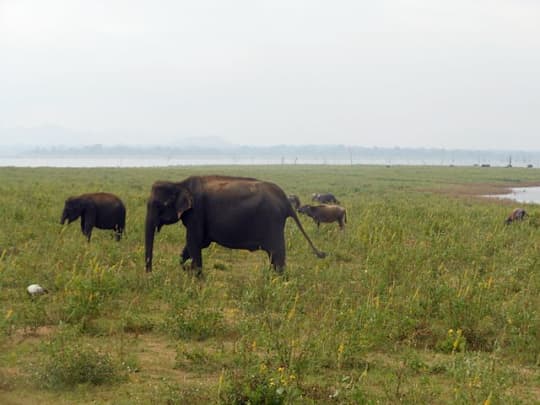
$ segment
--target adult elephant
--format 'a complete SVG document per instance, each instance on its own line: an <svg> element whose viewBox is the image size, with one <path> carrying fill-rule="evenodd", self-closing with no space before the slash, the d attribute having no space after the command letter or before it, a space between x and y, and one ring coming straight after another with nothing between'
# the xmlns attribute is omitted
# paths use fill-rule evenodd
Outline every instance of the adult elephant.
<svg viewBox="0 0 540 405"><path fill-rule="evenodd" d="M119 241L125 228L126 209L120 198L115 195L110 193L99 192L97 193L89 193L67 198L65 202L60 223L64 224L67 220L69 224L81 216L81 231L87 238L88 242L90 242L93 227L101 229L112 229L115 233L115 239Z"/></svg>
<svg viewBox="0 0 540 405"><path fill-rule="evenodd" d="M273 183L262 181L252 178L213 175L211 176L192 176L180 182L157 181L153 184L150 197L147 203L147 211L145 233L145 259L147 272L152 271L153 244L156 231L160 230L162 226L176 223L181 219L186 229L186 244L181 255L181 264L192 258L191 265L200 276L202 268L202 249L208 247L212 241L232 249L262 250L266 251L274 268L280 273L285 265L285 251L284 228L287 217L291 216L319 259L325 257L325 253L318 250L305 232L295 212L282 189Z"/></svg>

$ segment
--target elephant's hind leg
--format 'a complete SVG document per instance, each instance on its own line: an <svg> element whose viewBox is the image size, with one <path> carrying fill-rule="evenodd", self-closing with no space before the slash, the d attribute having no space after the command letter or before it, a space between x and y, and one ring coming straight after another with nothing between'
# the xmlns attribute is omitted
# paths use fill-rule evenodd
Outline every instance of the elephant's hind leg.
<svg viewBox="0 0 540 405"><path fill-rule="evenodd" d="M277 242L272 243L270 247L264 249L268 254L272 266L277 273L281 274L284 272L286 263L285 244L284 239L280 238Z"/></svg>
<svg viewBox="0 0 540 405"><path fill-rule="evenodd" d="M116 241L120 241L122 237L123 232L123 228L118 225L115 225L114 230L114 236Z"/></svg>

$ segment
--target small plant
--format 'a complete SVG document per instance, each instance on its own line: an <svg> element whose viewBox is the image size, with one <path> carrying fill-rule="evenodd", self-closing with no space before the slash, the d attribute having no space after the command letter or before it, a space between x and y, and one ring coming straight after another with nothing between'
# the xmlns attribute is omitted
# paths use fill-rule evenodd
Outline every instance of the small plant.
<svg viewBox="0 0 540 405"><path fill-rule="evenodd" d="M229 362L226 356L223 348L213 348L209 350L201 347L190 344L188 345L181 342L177 344L176 355L174 368L190 371L203 372L213 372L218 371L224 367L227 367Z"/></svg>
<svg viewBox="0 0 540 405"><path fill-rule="evenodd" d="M0 314L0 338L3 336L10 336L15 327L14 324L14 312L12 308L9 308L4 314Z"/></svg>
<svg viewBox="0 0 540 405"><path fill-rule="evenodd" d="M163 329L176 338L199 340L204 340L217 335L225 329L225 324L222 311L213 307L209 306L204 297L204 292L199 295L190 289L185 292L175 294L170 297L170 309L163 325Z"/></svg>
<svg viewBox="0 0 540 405"><path fill-rule="evenodd" d="M447 353L453 353L460 352L460 353L465 351L467 341L461 329L457 329L455 332L453 329L449 329L446 338L442 341L437 344L437 349L442 352Z"/></svg>
<svg viewBox="0 0 540 405"><path fill-rule="evenodd" d="M216 261L213 266L214 269L222 271L226 271L230 270L230 266L225 263L220 261Z"/></svg>
<svg viewBox="0 0 540 405"><path fill-rule="evenodd" d="M116 279L113 270L101 265L95 260L85 273L73 273L70 280L67 281L65 288L64 320L70 323L81 323L83 327L86 327L89 321L97 317L108 300L112 296L119 290L118 280Z"/></svg>
<svg viewBox="0 0 540 405"><path fill-rule="evenodd" d="M220 399L223 403L230 404L262 404L277 405L287 403L291 403L300 396L300 391L295 374L284 367L269 367L262 363L245 372L241 371L237 371L228 375L224 384L224 389L220 391ZM220 388L223 377L220 380Z"/></svg>
<svg viewBox="0 0 540 405"><path fill-rule="evenodd" d="M40 299L44 297L36 297L36 299L31 301L30 303L21 308L20 314L21 320L24 324L31 332L35 332L38 327L48 324L48 319L43 302Z"/></svg>
<svg viewBox="0 0 540 405"><path fill-rule="evenodd" d="M124 319L123 331L129 333L133 333L137 335L145 333L150 332L154 329L154 324L152 320L148 317L137 313L127 313Z"/></svg>
<svg viewBox="0 0 540 405"><path fill-rule="evenodd" d="M90 346L76 341L68 340L67 335L62 335L44 345L45 356L42 361L37 367L36 376L41 386L50 389L56 389L69 388L81 384L101 385L114 382L120 378L120 374L110 355L99 351Z"/></svg>
<svg viewBox="0 0 540 405"><path fill-rule="evenodd" d="M177 312L172 314L166 322L166 328L174 337L178 338L200 340L204 340L214 336L224 329L224 324L222 312L209 308L203 308L199 307L189 308L186 307Z"/></svg>

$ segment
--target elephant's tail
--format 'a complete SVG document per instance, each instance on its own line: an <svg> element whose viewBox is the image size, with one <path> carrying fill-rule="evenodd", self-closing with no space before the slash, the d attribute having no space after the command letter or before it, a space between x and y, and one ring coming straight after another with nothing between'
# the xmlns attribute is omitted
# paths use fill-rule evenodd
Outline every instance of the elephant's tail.
<svg viewBox="0 0 540 405"><path fill-rule="evenodd" d="M293 218L301 232L304 236L308 242L314 252L318 258L324 258L326 257L326 253L317 249L305 231L296 213L292 208L292 205L291 208L289 212L289 216Z"/></svg>

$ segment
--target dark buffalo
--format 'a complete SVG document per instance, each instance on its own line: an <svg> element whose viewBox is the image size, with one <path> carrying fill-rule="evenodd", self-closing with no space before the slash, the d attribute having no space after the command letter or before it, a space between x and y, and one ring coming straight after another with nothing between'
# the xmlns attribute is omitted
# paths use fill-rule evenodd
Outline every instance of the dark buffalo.
<svg viewBox="0 0 540 405"><path fill-rule="evenodd" d="M527 216L528 216L527 212L523 209L521 208L515 208L507 218L505 221L506 224L510 224L514 221L518 221L522 220Z"/></svg>
<svg viewBox="0 0 540 405"><path fill-rule="evenodd" d="M294 209L297 211L301 204L299 197L296 195L290 195L287 197Z"/></svg>
<svg viewBox="0 0 540 405"><path fill-rule="evenodd" d="M319 194L321 193L315 193L313 194L312 195L312 201L316 201L322 204L339 204L339 202L333 194L329 193Z"/></svg>

